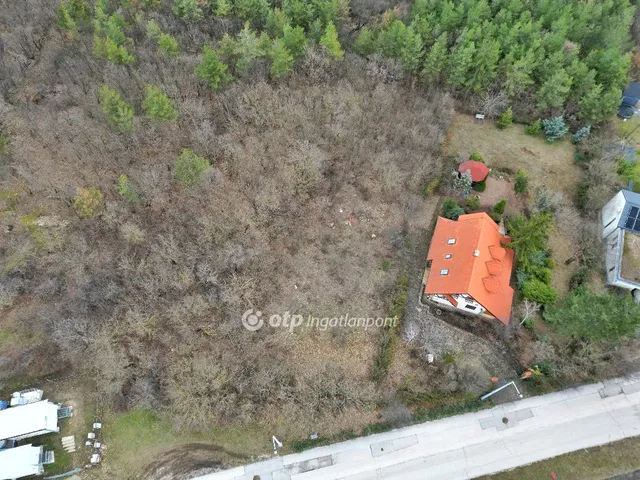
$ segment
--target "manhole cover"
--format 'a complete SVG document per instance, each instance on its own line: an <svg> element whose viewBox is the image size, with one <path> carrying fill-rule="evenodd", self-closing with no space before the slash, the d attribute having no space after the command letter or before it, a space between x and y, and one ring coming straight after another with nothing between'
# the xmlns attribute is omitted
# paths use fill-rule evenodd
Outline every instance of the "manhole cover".
<svg viewBox="0 0 640 480"><path fill-rule="evenodd" d="M502 420L503 424L506 424L504 425L508 424L509 420L507 417L503 417Z"/></svg>

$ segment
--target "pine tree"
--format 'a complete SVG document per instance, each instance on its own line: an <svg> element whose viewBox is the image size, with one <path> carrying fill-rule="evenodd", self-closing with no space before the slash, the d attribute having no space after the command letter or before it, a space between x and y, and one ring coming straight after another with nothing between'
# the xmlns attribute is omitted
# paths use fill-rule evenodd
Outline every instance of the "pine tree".
<svg viewBox="0 0 640 480"><path fill-rule="evenodd" d="M203 12L198 0L173 0L173 11L176 16L186 21L193 22L201 20L203 17Z"/></svg>
<svg viewBox="0 0 640 480"><path fill-rule="evenodd" d="M242 77L247 74L252 61L256 58L260 57L263 53L260 47L258 38L255 32L249 28L249 23L247 22L236 38L235 45L235 49L234 53L238 56L235 65L237 75Z"/></svg>
<svg viewBox="0 0 640 480"><path fill-rule="evenodd" d="M510 105L500 116L497 121L497 125L499 129L504 129L511 125L513 122L513 113L512 108Z"/></svg>
<svg viewBox="0 0 640 480"><path fill-rule="evenodd" d="M548 142L552 143L556 140L562 137L568 132L568 128L565 123L563 116L562 115L549 119L542 120L543 129Z"/></svg>
<svg viewBox="0 0 640 480"><path fill-rule="evenodd" d="M592 126L588 125L581 128L575 133L573 134L572 138L572 142L574 145L579 143L590 134L591 130L591 127Z"/></svg>
<svg viewBox="0 0 640 480"><path fill-rule="evenodd" d="M454 88L463 88L466 84L469 77L469 73L474 63L474 58L476 51L476 47L475 42L471 41L465 34L452 50L448 63L448 75L446 81L448 85Z"/></svg>
<svg viewBox="0 0 640 480"><path fill-rule="evenodd" d="M290 52L286 47L282 39L275 39L269 51L269 57L271 60L271 66L270 73L272 78L276 79L292 71L294 62L294 58Z"/></svg>
<svg viewBox="0 0 640 480"><path fill-rule="evenodd" d="M109 121L121 131L126 132L133 130L133 122L134 110L132 106L121 98L121 96L113 89L106 85L102 85L99 90L99 98L101 106Z"/></svg>
<svg viewBox="0 0 640 480"><path fill-rule="evenodd" d="M283 27L283 37L284 45L294 58L298 58L303 56L306 42L306 37L303 28L299 26L293 27L286 23Z"/></svg>
<svg viewBox="0 0 640 480"><path fill-rule="evenodd" d="M203 49L203 58L201 64L197 66L195 71L197 76L202 79L207 81L210 87L215 90L231 82L232 78L228 72L228 68L224 63L220 61L216 52L214 49L205 45Z"/></svg>
<svg viewBox="0 0 640 480"><path fill-rule="evenodd" d="M176 113L174 103L170 98L157 87L150 85L145 85L146 97L142 105L144 111L146 116L153 119L165 121L173 120L176 116Z"/></svg>
<svg viewBox="0 0 640 480"><path fill-rule="evenodd" d="M435 44L431 48L425 60L421 75L426 81L430 81L439 80L447 65L447 33L442 33L438 38Z"/></svg>
<svg viewBox="0 0 640 480"><path fill-rule="evenodd" d="M217 0L215 4L215 8L214 9L215 15L221 17L225 17L229 16L232 12L232 3L228 0Z"/></svg>
<svg viewBox="0 0 640 480"><path fill-rule="evenodd" d="M185 187L190 187L198 183L202 176L211 166L207 159L198 155L190 149L184 149L181 154L176 160L174 171L174 174L177 180Z"/></svg>
<svg viewBox="0 0 640 480"><path fill-rule="evenodd" d="M360 33L354 44L354 50L359 54L363 56L368 56L375 52L376 48L376 34L371 28L364 26L360 31Z"/></svg>
<svg viewBox="0 0 640 480"><path fill-rule="evenodd" d="M331 57L335 58L340 60L344 58L344 52L341 47L338 37L336 28L333 22L329 22L325 28L325 32L322 36L319 41L320 45L324 47Z"/></svg>
<svg viewBox="0 0 640 480"><path fill-rule="evenodd" d="M563 105L569 94L572 83L572 79L567 73L565 69L559 69L546 81L542 85L536 94L537 104L538 108L547 109L559 108Z"/></svg>
<svg viewBox="0 0 640 480"><path fill-rule="evenodd" d="M620 95L619 90L614 86L604 93L602 85L596 84L590 91L579 100L579 105L580 109L579 114L579 118L594 121L601 121L606 119L615 113L617 107L620 101Z"/></svg>
<svg viewBox="0 0 640 480"><path fill-rule="evenodd" d="M424 51L424 46L421 37L410 27L407 28L406 41L401 50L401 57L405 71L414 74L420 70L422 62L422 58Z"/></svg>

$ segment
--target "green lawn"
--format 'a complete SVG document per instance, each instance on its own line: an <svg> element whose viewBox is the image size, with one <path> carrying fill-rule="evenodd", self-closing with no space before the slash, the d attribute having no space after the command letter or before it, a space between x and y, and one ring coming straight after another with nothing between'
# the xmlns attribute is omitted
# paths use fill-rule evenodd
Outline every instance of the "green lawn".
<svg viewBox="0 0 640 480"><path fill-rule="evenodd" d="M201 443L220 446L229 451L249 455L265 454L270 451L270 434L257 426L241 428L217 429L200 432L191 432L175 429L155 413L145 410L135 410L124 414L109 414L103 422L103 440L107 448L105 461L113 474L122 475L117 478L125 478L124 472L132 478L166 451L192 443ZM227 465L237 464L238 460L219 452L217 458L211 458Z"/></svg>
<svg viewBox="0 0 640 480"><path fill-rule="evenodd" d="M630 472L640 469L640 437L633 437L599 447L581 450L530 465L493 475L482 477L478 480L539 480L552 478L550 473L555 473L559 480L599 480L606 479L612 476Z"/></svg>

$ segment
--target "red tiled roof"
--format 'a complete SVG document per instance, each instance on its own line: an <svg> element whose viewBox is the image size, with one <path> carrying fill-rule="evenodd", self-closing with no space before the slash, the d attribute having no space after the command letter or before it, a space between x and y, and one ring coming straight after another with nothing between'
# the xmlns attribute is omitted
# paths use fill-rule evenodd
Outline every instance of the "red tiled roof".
<svg viewBox="0 0 640 480"><path fill-rule="evenodd" d="M484 163L472 160L468 160L468 161L461 163L458 170L459 173L463 173L469 170L471 174L472 182L479 182L485 180L491 170Z"/></svg>
<svg viewBox="0 0 640 480"><path fill-rule="evenodd" d="M501 244L509 243L510 239L499 232L497 224L485 213L462 215L455 221L439 217L436 226L427 257L432 262L430 272L425 289L425 294L469 294L490 313L504 323L508 324L510 317L513 290L509 285L514 255L512 250L503 248ZM447 275L441 275L440 270L448 270ZM452 254L451 258L445 259L445 254ZM447 243L451 239L456 239L454 244Z"/></svg>

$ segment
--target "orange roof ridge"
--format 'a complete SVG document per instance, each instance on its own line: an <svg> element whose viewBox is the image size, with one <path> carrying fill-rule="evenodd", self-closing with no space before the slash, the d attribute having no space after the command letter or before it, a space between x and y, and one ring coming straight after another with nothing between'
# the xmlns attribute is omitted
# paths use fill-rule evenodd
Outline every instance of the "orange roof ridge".
<svg viewBox="0 0 640 480"><path fill-rule="evenodd" d="M487 276L482 279L483 284L485 288L488 292L493 294L497 293L500 289L500 280L495 276Z"/></svg>
<svg viewBox="0 0 640 480"><path fill-rule="evenodd" d="M485 264L490 275L497 276L502 272L503 266L502 268L502 264L499 260L495 259L492 259L494 260L487 261Z"/></svg>

